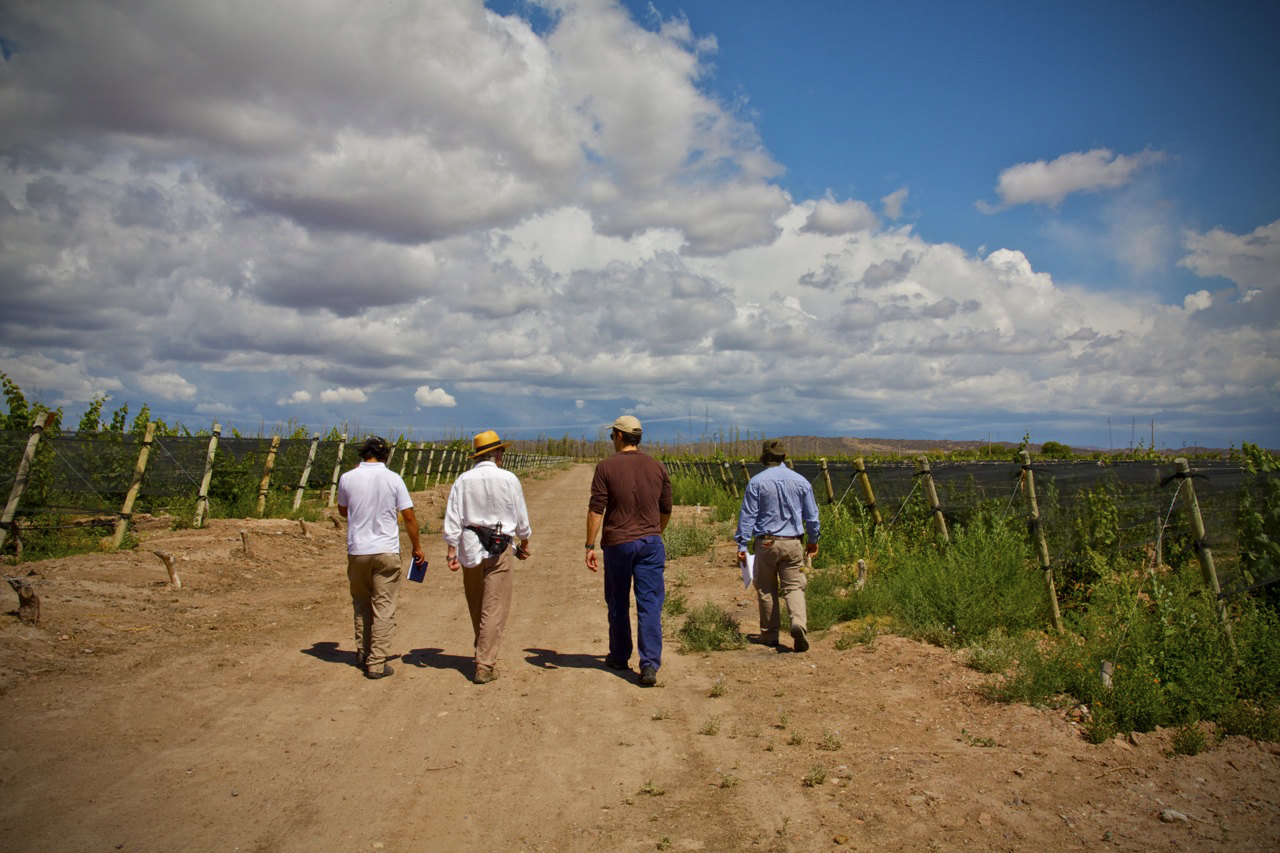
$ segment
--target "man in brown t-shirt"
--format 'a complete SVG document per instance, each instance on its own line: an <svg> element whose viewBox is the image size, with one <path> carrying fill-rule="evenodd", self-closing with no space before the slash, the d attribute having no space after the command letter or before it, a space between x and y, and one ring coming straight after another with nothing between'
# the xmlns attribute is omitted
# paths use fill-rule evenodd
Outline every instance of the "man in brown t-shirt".
<svg viewBox="0 0 1280 853"><path fill-rule="evenodd" d="M654 686L661 663L662 641L661 613L665 597L664 575L665 549L662 536L672 511L672 489L665 465L638 450L642 432L639 420L626 414L615 421L610 432L616 454L596 464L587 518L586 565L593 572L598 570L595 539L603 526L604 585L609 627L609 651L604 664L615 670L628 670L633 647L630 614L631 588L635 586L640 673L640 685Z"/></svg>

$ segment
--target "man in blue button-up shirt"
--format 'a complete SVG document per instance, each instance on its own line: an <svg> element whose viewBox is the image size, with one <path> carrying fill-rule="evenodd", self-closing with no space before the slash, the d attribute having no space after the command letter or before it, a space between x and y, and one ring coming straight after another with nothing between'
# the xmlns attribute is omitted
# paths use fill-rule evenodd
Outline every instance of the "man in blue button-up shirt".
<svg viewBox="0 0 1280 853"><path fill-rule="evenodd" d="M750 480L745 491L735 537L740 563L745 562L749 545L754 542L754 584L757 591L760 631L751 641L776 647L780 626L779 596L786 600L795 652L808 651L807 629L805 557L817 554L820 529L818 510L812 486L807 480L784 465L786 451L782 441L768 440L763 443L761 459L766 468Z"/></svg>

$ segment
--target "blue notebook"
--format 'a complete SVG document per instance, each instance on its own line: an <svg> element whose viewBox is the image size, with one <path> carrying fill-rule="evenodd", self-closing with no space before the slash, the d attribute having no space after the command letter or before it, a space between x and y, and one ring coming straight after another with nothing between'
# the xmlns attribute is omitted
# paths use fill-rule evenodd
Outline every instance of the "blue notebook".
<svg viewBox="0 0 1280 853"><path fill-rule="evenodd" d="M428 566L428 562L425 558L421 560L413 558L409 569L408 580L420 583L424 581L426 570Z"/></svg>

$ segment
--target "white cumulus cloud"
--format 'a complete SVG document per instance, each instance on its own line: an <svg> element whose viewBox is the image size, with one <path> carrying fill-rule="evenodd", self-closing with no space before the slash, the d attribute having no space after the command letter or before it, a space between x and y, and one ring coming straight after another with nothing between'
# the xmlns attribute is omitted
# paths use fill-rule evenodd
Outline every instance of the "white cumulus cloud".
<svg viewBox="0 0 1280 853"><path fill-rule="evenodd" d="M342 404L357 403L366 403L368 396L365 391L357 388L343 388L324 389L320 393L319 398L321 402Z"/></svg>
<svg viewBox="0 0 1280 853"><path fill-rule="evenodd" d="M455 398L449 394L442 388L432 388L423 384L414 393L414 400L422 407L455 407L457 403Z"/></svg>
<svg viewBox="0 0 1280 853"><path fill-rule="evenodd" d="M1161 152L1148 149L1133 155L1116 154L1109 149L1100 148L1064 154L1050 161L1042 160L1017 164L1006 169L999 175L996 188L1001 203L995 206L979 201L979 208L991 212L1022 204L1040 204L1055 206L1069 195L1082 192L1094 192L1121 187L1129 183L1138 170L1163 160L1165 155Z"/></svg>

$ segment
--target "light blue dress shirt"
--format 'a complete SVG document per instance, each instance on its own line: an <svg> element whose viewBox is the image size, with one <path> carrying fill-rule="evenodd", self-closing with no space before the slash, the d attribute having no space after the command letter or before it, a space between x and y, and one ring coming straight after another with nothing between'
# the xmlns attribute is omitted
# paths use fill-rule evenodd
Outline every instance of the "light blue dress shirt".
<svg viewBox="0 0 1280 853"><path fill-rule="evenodd" d="M757 536L766 535L797 537L806 533L808 544L817 543L820 533L819 514L812 486L805 478L784 465L780 464L767 467L749 481L745 491L735 538L740 550L746 550L748 543Z"/></svg>

